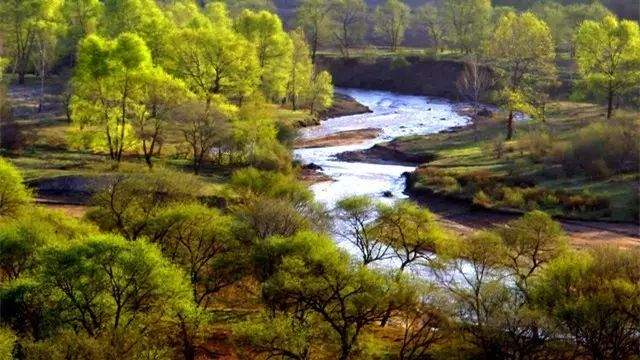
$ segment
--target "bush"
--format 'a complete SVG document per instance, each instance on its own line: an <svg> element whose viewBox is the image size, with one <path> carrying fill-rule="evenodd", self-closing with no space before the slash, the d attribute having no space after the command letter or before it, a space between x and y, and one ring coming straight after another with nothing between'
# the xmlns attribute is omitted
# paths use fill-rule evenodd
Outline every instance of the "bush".
<svg viewBox="0 0 640 360"><path fill-rule="evenodd" d="M503 137L499 136L498 136L491 142L490 147L491 151L496 159L501 159L504 155L506 151L505 141Z"/></svg>
<svg viewBox="0 0 640 360"><path fill-rule="evenodd" d="M24 206L32 202L31 192L24 186L22 177L16 168L6 160L0 158L0 218L5 217L14 217L21 211Z"/></svg>
<svg viewBox="0 0 640 360"><path fill-rule="evenodd" d="M503 187L503 198L501 203L509 207L516 208L520 209L524 207L525 201L523 194L521 190L517 188Z"/></svg>
<svg viewBox="0 0 640 360"><path fill-rule="evenodd" d="M481 190L476 193L475 194L473 198L473 204L481 207L490 208L493 204L492 199L483 191Z"/></svg>
<svg viewBox="0 0 640 360"><path fill-rule="evenodd" d="M581 172L593 178L600 179L609 177L615 174L638 171L640 159L640 144L637 140L640 136L640 131L638 127L638 120L632 119L611 120L607 123L595 123L583 129L570 139L564 151L554 151L554 160L562 165L567 174L575 174Z"/></svg>
<svg viewBox="0 0 640 360"><path fill-rule="evenodd" d="M17 338L11 330L0 327L0 360L9 360L13 359L13 352L15 344Z"/></svg>
<svg viewBox="0 0 640 360"><path fill-rule="evenodd" d="M546 157L547 157L553 147L553 141L551 137L548 133L541 131L533 131L525 134L521 139L521 149L529 153L529 154L534 161L542 161Z"/></svg>

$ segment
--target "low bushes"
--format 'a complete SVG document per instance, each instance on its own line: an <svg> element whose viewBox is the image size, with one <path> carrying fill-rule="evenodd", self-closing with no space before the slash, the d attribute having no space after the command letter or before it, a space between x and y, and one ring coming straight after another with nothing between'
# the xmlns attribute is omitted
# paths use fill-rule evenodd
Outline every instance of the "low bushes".
<svg viewBox="0 0 640 360"><path fill-rule="evenodd" d="M592 195L586 192L572 192L561 190L553 190L537 187L527 181L519 181L495 175L486 170L482 170L463 174L458 174L434 168L420 168L408 179L408 190L416 192L425 190L472 200L474 205L486 208L506 208L526 211L538 209L542 209L556 215L563 215L583 217L604 216L611 216L609 199Z"/></svg>

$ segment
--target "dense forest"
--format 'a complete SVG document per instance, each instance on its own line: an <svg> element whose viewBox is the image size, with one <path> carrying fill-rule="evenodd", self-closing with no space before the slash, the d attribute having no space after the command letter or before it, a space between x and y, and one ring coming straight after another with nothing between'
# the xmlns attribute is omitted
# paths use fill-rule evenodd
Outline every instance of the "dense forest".
<svg viewBox="0 0 640 360"><path fill-rule="evenodd" d="M267 0L0 0L0 360L11 359L402 359L640 359L640 241L622 244L607 240L586 246L573 241L566 220L638 226L640 144L640 31L637 1L506 1L470 0L416 1L311 0L271 2ZM363 194L345 197L332 206L316 201L311 185L318 171L294 156L300 129L333 117L369 111L335 89L331 64L385 67L391 73L417 64L446 64L462 70L448 81L466 107L469 126L436 134L395 139L386 147L419 158L417 171L407 175L407 190L414 200L435 195L470 203L476 209L508 212L510 220L462 232L420 202L407 199L384 201Z"/></svg>

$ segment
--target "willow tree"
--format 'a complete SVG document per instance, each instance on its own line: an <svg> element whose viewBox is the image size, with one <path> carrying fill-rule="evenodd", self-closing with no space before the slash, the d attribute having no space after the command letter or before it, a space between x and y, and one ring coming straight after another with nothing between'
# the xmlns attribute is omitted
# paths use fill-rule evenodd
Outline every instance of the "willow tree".
<svg viewBox="0 0 640 360"><path fill-rule="evenodd" d="M253 45L256 50L258 61L261 71L261 87L266 97L273 100L280 100L285 96L288 77L288 70L290 66L292 47L291 40L283 28L282 23L278 16L267 11L254 12L250 10L244 10L237 21L236 26L237 31L241 34Z"/></svg>
<svg viewBox="0 0 640 360"><path fill-rule="evenodd" d="M330 33L329 24L330 2L327 0L303 0L300 4L297 11L297 19L298 23L304 30L310 44L311 58L312 62L315 63L316 55L319 48L328 37Z"/></svg>
<svg viewBox="0 0 640 360"><path fill-rule="evenodd" d="M30 0L5 0L0 3L0 30L2 31L5 43L3 45L7 50L12 61L13 70L18 76L18 83L24 84L26 75L34 48L36 30L38 21L42 19L47 12L47 9L58 4L58 1Z"/></svg>
<svg viewBox="0 0 640 360"><path fill-rule="evenodd" d="M334 38L343 56L349 56L349 49L356 44L360 42L366 30L366 26L367 6L363 0L335 0L331 7L331 18Z"/></svg>
<svg viewBox="0 0 640 360"><path fill-rule="evenodd" d="M625 20L619 21L614 16L608 16L600 22L586 21L579 28L576 39L578 71L587 87L596 94L603 94L607 100L607 119L612 116L614 105L614 98L626 92L637 88L640 81L640 28L637 22Z"/></svg>
<svg viewBox="0 0 640 360"><path fill-rule="evenodd" d="M534 112L531 102L533 97L541 85L555 78L556 71L554 62L555 58L555 49L550 31L546 24L531 13L528 12L520 15L508 14L500 19L489 42L486 50L488 55L506 82L506 87L502 93L505 106L509 113L507 121L507 139L512 139L514 132L514 115L516 111Z"/></svg>
<svg viewBox="0 0 640 360"><path fill-rule="evenodd" d="M400 0L387 0L384 4L377 7L375 11L375 30L389 45L392 51L396 51L399 44L403 41L405 33L410 21L410 8Z"/></svg>
<svg viewBox="0 0 640 360"><path fill-rule="evenodd" d="M110 159L120 162L125 151L130 149L135 140L131 123L137 106L142 106L145 99L141 86L147 80L152 66L150 53L143 40L132 34L123 34L111 41L96 35L92 35L84 39L79 48L78 63L73 81L74 94L72 100L72 118L81 129L90 126L104 130L104 146L108 150Z"/></svg>
<svg viewBox="0 0 640 360"><path fill-rule="evenodd" d="M465 53L469 53L478 51L490 28L489 23L492 8L490 0L448 0L443 3L442 15L445 20L449 30L448 39L451 46L456 49Z"/></svg>

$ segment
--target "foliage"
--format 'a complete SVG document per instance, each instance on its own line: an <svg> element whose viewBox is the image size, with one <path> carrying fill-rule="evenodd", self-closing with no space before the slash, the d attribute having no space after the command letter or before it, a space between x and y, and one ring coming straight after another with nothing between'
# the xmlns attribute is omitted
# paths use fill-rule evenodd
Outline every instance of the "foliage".
<svg viewBox="0 0 640 360"><path fill-rule="evenodd" d="M32 202L31 194L24 185L22 177L16 168L6 160L0 157L0 218L7 217L15 217L24 207Z"/></svg>
<svg viewBox="0 0 640 360"><path fill-rule="evenodd" d="M375 11L375 16L376 20L375 25L375 29L378 34L385 39L386 43L390 46L391 50L395 52L397 48L403 41L405 32L409 24L410 18L410 8L400 0L387 0L384 4L377 7Z"/></svg>
<svg viewBox="0 0 640 360"><path fill-rule="evenodd" d="M607 98L607 117L610 118L612 114L614 97L636 89L640 78L640 28L637 22L625 20L619 21L614 16L606 16L601 22L587 21L583 22L576 35L576 57L579 73L582 77L585 85L592 91Z"/></svg>
<svg viewBox="0 0 640 360"><path fill-rule="evenodd" d="M10 360L14 358L13 356L14 348L17 338L17 337L11 330L4 328L0 328L0 360Z"/></svg>
<svg viewBox="0 0 640 360"><path fill-rule="evenodd" d="M156 169L152 172L122 174L114 176L102 191L95 195L93 202L94 207L85 216L96 223L102 230L120 233L129 240L134 240L143 235L154 216L165 207L171 204L194 201L199 194L193 189L199 189L199 181L194 177L186 174L173 172L165 169Z"/></svg>
<svg viewBox="0 0 640 360"><path fill-rule="evenodd" d="M443 3L443 16L446 22L448 30L448 43L456 50L466 53L477 53L480 48L489 28L489 19L491 11L491 0L451 0Z"/></svg>
<svg viewBox="0 0 640 360"><path fill-rule="evenodd" d="M319 48L322 45L330 38L329 15L331 8L331 2L326 0L303 0L299 5L297 12L297 21L304 31L310 46L312 63L315 63L316 55Z"/></svg>
<svg viewBox="0 0 640 360"><path fill-rule="evenodd" d="M348 57L350 48L359 43L364 35L366 28L365 19L366 21L367 6L363 0L337 0L332 3L330 15L331 19L331 27L333 29L333 36L340 51L343 56Z"/></svg>

